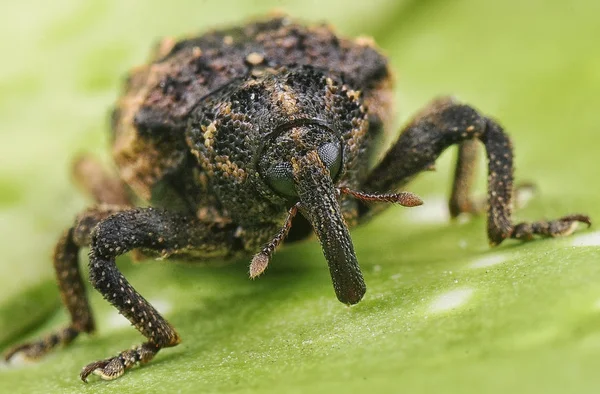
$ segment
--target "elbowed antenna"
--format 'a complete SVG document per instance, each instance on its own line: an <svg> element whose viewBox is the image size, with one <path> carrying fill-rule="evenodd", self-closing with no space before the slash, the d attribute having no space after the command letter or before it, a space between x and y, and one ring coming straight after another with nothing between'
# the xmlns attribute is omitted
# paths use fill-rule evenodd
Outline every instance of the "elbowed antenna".
<svg viewBox="0 0 600 394"><path fill-rule="evenodd" d="M395 203L405 207L414 207L422 205L423 203L422 199L415 194L410 192L390 193L381 194L367 193L350 189L346 187L339 188L340 193L351 195L357 199L366 202L378 202Z"/></svg>
<svg viewBox="0 0 600 394"><path fill-rule="evenodd" d="M254 256L250 264L249 273L251 280L261 275L267 269L271 257L275 250L286 238L292 225L292 221L298 211L299 203L297 203L288 210L288 214L284 224L270 242L265 245L261 251Z"/></svg>

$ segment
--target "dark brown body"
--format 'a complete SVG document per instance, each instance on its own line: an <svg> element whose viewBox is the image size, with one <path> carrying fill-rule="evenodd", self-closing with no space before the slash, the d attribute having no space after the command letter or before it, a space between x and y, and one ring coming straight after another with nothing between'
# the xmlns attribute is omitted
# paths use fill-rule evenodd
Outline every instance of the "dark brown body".
<svg viewBox="0 0 600 394"><path fill-rule="evenodd" d="M149 341L112 357L89 364L80 373L84 382L92 372L106 379L114 379L135 364L148 362L161 348L178 345L180 339L176 331L127 281L116 266L115 257L133 250L149 255L202 260L254 253L249 273L253 278L264 271L275 248L287 237L300 240L314 231L320 240L338 299L347 304L357 304L367 291L347 228L379 212L369 202L395 202L410 207L422 202L410 193L380 194L402 188L418 173L432 169L438 156L450 145L460 145L455 180L449 206L452 217L462 213L478 213L484 204L471 200L469 191L476 161L477 141L484 145L488 159L488 238L493 246L509 238L527 240L537 236L560 236L572 234L579 222L590 224L589 216L576 214L549 221L512 223L513 175L512 144L500 125L471 107L449 98L437 99L410 122L379 163L370 169L381 133L390 132L391 78L386 59L368 39L351 40L339 37L328 26L304 26L280 17L178 41L162 40L149 64L132 70L112 118L113 154L121 179L108 176L88 159L78 162L77 176L98 204L82 213L56 245L54 264L63 300L72 318L68 326L40 340L15 347L5 355L9 360L17 354L36 359L61 343L69 343L81 333L94 331L94 323L78 266L78 249L90 246L90 281ZM139 202L150 203L151 207L137 208Z"/></svg>
<svg viewBox="0 0 600 394"><path fill-rule="evenodd" d="M350 127L339 126L347 145L345 151L346 167L339 184L356 189L365 179L368 163L378 135L387 129L384 122L391 117L391 78L386 59L368 39L351 40L338 37L327 25L307 26L294 23L285 17L229 29L210 32L200 37L177 42L170 39L162 40L150 64L133 70L113 116L113 155L121 177L139 197L157 206L194 212L199 218L239 226L241 231L250 226L250 234L243 241L245 250L251 253L270 239L279 227L289 207L289 202L274 195L260 196L252 181L256 174L254 158L275 125L319 119L330 124L353 123ZM235 190L215 191L225 175L240 180ZM186 136L190 119L198 120L198 141L192 142ZM356 205L348 202L343 205L345 219L352 223L357 216ZM252 116L266 118L260 113L248 114L248 107L256 108L255 112L268 111L267 125L252 124ZM310 235L310 228L294 225L292 239ZM228 92L237 90L235 103L231 102ZM237 195L247 196L242 202L232 197ZM212 145L203 147L209 137Z"/></svg>
<svg viewBox="0 0 600 394"><path fill-rule="evenodd" d="M163 40L150 64L134 69L129 76L124 93L113 114L113 156L119 168L121 177L140 198L161 203L162 184L167 183L170 192L185 200L189 191L168 180L186 169L193 173L198 189L206 188L203 178L210 176L212 162L197 164L194 160L186 161L191 147L186 147L185 134L190 115L194 109L208 111L225 111L233 103L219 102L219 89L224 89L250 74L278 73L281 66L295 67L306 65L330 78L330 84L350 98L350 102L369 109L369 125L362 126L372 135L387 129L381 124L391 117L391 77L386 58L375 48L373 42L365 39L350 40L338 37L327 25L305 26L293 23L285 17L230 29L210 32L200 37L177 42L170 39ZM242 81L241 88L247 91L276 97L272 110L280 123L301 119L314 119L316 108L304 106L299 101L307 94L322 95L322 101L333 101L323 80L323 85L299 86L258 80ZM270 130L244 129L250 139L257 140L265 137ZM215 205L213 200L190 201L191 209ZM242 168L246 174L254 169ZM357 132L349 129L347 133Z"/></svg>

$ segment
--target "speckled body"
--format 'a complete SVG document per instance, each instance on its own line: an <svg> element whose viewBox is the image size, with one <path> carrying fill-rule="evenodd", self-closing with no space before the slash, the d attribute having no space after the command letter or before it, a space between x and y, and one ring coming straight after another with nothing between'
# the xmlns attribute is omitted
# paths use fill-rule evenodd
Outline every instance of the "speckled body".
<svg viewBox="0 0 600 394"><path fill-rule="evenodd" d="M350 40L338 37L327 25L307 26L297 24L284 17L226 30L220 30L182 41L163 40L150 64L133 70L113 116L113 154L122 178L137 195L157 206L193 211L201 218L237 225L246 236L244 249L251 251L266 241L280 225L289 207L289 201L264 187L257 169L258 159L265 145L284 129L298 125L323 124L335 131L344 144L344 170L339 184L356 188L364 180L375 141L391 111L390 75L385 58L368 39ZM343 204L345 217L351 222L357 206L349 201Z"/></svg>

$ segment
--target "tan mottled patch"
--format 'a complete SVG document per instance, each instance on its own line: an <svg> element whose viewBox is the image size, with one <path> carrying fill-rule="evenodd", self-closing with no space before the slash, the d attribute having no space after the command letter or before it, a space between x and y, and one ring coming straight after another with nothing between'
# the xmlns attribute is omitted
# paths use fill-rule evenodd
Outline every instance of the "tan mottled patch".
<svg viewBox="0 0 600 394"><path fill-rule="evenodd" d="M250 64L255 66L261 64L264 60L264 56L261 54L256 52L252 52L246 56L246 62Z"/></svg>
<svg viewBox="0 0 600 394"><path fill-rule="evenodd" d="M202 52L201 48L196 46L197 47L193 47L192 52L192 54L194 58L198 58L202 56Z"/></svg>
<svg viewBox="0 0 600 394"><path fill-rule="evenodd" d="M209 223L214 223L218 225L224 225L228 224L232 222L230 218L223 215L223 213L218 210L213 206L201 206L196 213L197 218L202 221Z"/></svg>
<svg viewBox="0 0 600 394"><path fill-rule="evenodd" d="M302 128L294 127L288 132L291 139L295 140L295 145L298 146L302 146L302 138L304 134Z"/></svg>
<svg viewBox="0 0 600 394"><path fill-rule="evenodd" d="M164 37L158 44L155 49L155 51L152 55L152 60L161 58L169 54L175 45L177 41L172 37Z"/></svg>
<svg viewBox="0 0 600 394"><path fill-rule="evenodd" d="M353 101L357 101L360 97L361 93L361 91L357 90L353 90L351 89L346 92L347 97Z"/></svg>
<svg viewBox="0 0 600 394"><path fill-rule="evenodd" d="M368 109L370 113L374 115L382 121L384 134L395 135L396 131L391 127L393 120L394 110L393 78L389 77L380 81L375 87L365 92L363 99L364 106Z"/></svg>
<svg viewBox="0 0 600 394"><path fill-rule="evenodd" d="M214 168L222 172L222 176L227 178L231 177L235 179L240 182L244 181L247 177L247 173L242 169L238 167L236 163L230 161L229 157L225 155L218 155L214 157Z"/></svg>
<svg viewBox="0 0 600 394"><path fill-rule="evenodd" d="M260 84L260 82L255 79L250 79L246 81L245 81L243 85L244 88L247 88L256 86ZM255 71L257 71L258 70L253 70L252 75L256 76Z"/></svg>
<svg viewBox="0 0 600 394"><path fill-rule="evenodd" d="M335 34L335 28L333 25L329 24L318 24L316 25L309 25L306 27L309 33L322 37L327 37L334 36Z"/></svg>
<svg viewBox="0 0 600 394"><path fill-rule="evenodd" d="M117 103L116 107L118 116L113 127L114 138L112 154L117 165L122 179L143 199L147 200L151 198L152 188L167 172L172 170L180 164L185 154L177 143L173 141L157 143L153 140L144 138L138 135L134 122L136 115L142 107L147 106L158 112L163 112L168 120L174 119L179 116L184 116L195 103L189 102L184 105L175 105L171 99L161 94L160 83L168 76L172 76L179 70L179 66L191 57L193 49L189 48L177 53L165 61L135 68L131 71L126 86L126 90Z"/></svg>
<svg viewBox="0 0 600 394"><path fill-rule="evenodd" d="M146 184L148 177L143 174L151 175L154 171L152 165L153 159L160 159L150 143L146 143L139 139L133 122L136 114L142 105L149 92L162 78L170 69L169 64L154 64L150 66L145 66L134 69L130 78L128 94L122 96L117 105L120 111L120 118L115 131L115 141L113 145L113 156L121 171L122 178L144 199L150 199L151 193L150 187Z"/></svg>
<svg viewBox="0 0 600 394"><path fill-rule="evenodd" d="M232 112L231 106L231 102L227 102L225 105L221 105L219 109L219 114L222 116L226 116L231 114Z"/></svg>
<svg viewBox="0 0 600 394"><path fill-rule="evenodd" d="M284 85L281 89L276 89L274 92L274 96L275 100L281 107L286 114L291 116L297 113L299 109L298 110L297 102L295 94L292 90L288 85Z"/></svg>
<svg viewBox="0 0 600 394"><path fill-rule="evenodd" d="M327 110L331 110L331 106L335 99L335 97L338 91L338 86L334 84L333 80L331 78L327 78L326 81L325 96L326 108Z"/></svg>
<svg viewBox="0 0 600 394"><path fill-rule="evenodd" d="M348 168L357 168L357 161L360 160L360 156L358 153L363 145L365 137L369 129L369 122L366 116L362 118L356 118L352 120L352 129L350 134L350 138L346 142L346 148L348 152L348 156L354 159L346 164Z"/></svg>
<svg viewBox="0 0 600 394"><path fill-rule="evenodd" d="M263 67L255 69L254 68L251 72L251 75L258 78L263 77L265 74L270 73L274 73L277 71L273 68L269 67L261 68Z"/></svg>
<svg viewBox="0 0 600 394"><path fill-rule="evenodd" d="M359 46L363 47L367 47L376 48L377 46L375 41L373 37L367 36L359 36L354 39L354 43Z"/></svg>
<svg viewBox="0 0 600 394"><path fill-rule="evenodd" d="M210 148L213 143L215 133L216 134L217 130L215 122L213 120L206 128L202 127L203 132L204 144L207 148Z"/></svg>
<svg viewBox="0 0 600 394"><path fill-rule="evenodd" d="M232 36L231 35L227 35L223 37L223 43L226 45L232 45L234 41Z"/></svg>

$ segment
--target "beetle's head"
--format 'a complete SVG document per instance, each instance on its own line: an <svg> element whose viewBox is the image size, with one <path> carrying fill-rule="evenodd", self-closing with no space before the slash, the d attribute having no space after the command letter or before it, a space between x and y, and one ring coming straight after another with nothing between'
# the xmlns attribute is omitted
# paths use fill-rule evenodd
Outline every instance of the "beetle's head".
<svg viewBox="0 0 600 394"><path fill-rule="evenodd" d="M322 245L330 270L336 294L339 300L348 304L354 304L360 301L366 290L346 224L343 219L337 199L338 193L335 187L335 182L343 172L343 146L338 136L324 125L315 123L289 127L279 133L266 144L259 161L258 170L263 180L275 193L297 202L301 212L310 222Z"/></svg>
<svg viewBox="0 0 600 394"><path fill-rule="evenodd" d="M343 303L354 304L360 301L367 290L360 270L351 239L337 199L343 189L336 188L336 182L344 172L344 145L338 135L330 128L317 121L294 122L278 131L265 144L258 162L258 171L262 179L274 192L295 202L294 211L297 207L311 224L321 243L329 268L337 298ZM256 276L265 268L273 248L268 247L254 257L251 267L251 276ZM419 205L421 199L407 192L404 205ZM288 230L291 223L287 223L284 228L284 234ZM279 241L282 237L278 235L275 239Z"/></svg>
<svg viewBox="0 0 600 394"><path fill-rule="evenodd" d="M362 298L366 290L344 217L339 201L340 193L348 193L360 199L398 202L403 205L417 205L421 202L415 195L404 194L406 204L394 194L378 196L352 191L347 187L359 184L367 169L369 129L369 113L360 98L360 93L343 84L341 77L307 66L298 67L256 68L246 77L234 80L204 99L203 104L195 109L187 129L187 141L202 166L211 177L212 189L226 208L255 225L265 212L271 213L270 219L278 217L285 202L290 208L288 218L273 239L253 258L250 268L250 277L256 277L266 269L272 253L287 235L292 223L292 217L298 209L309 222L320 240L338 299L347 304L355 304Z"/></svg>
<svg viewBox="0 0 600 394"><path fill-rule="evenodd" d="M343 169L343 144L340 138L328 127L320 122L314 121L305 121L285 125L274 132L274 136L267 141L262 150L258 162L258 171L263 181L277 194L291 200L299 200L302 187L297 177L300 163L306 160L309 154L312 159L311 163L305 163L306 166L316 166L324 168L323 176L327 176L334 183L338 179Z"/></svg>

